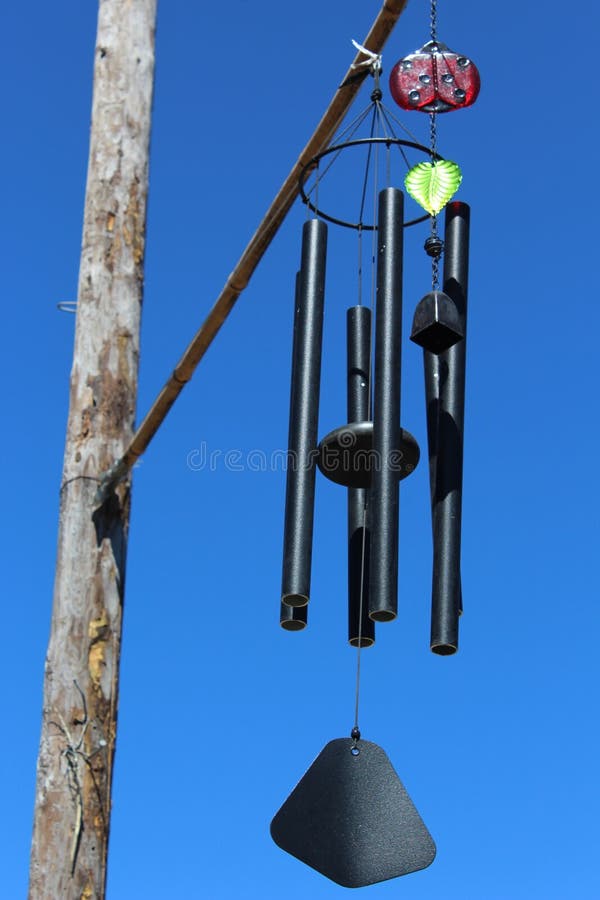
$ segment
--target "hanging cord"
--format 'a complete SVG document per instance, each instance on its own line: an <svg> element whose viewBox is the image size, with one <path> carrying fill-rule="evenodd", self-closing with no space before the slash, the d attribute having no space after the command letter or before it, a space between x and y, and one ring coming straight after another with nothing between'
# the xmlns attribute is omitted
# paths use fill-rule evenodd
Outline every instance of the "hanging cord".
<svg viewBox="0 0 600 900"><path fill-rule="evenodd" d="M382 94L379 84L379 77L382 70L382 56L367 49L356 41L352 40L354 47L365 55L366 59L351 65L352 70L367 67L375 82L375 87L371 95L371 103L344 129L333 137L331 141L332 145L344 141L349 141L369 114L373 107L373 122L371 128L371 136L373 136L374 121L378 116L377 104L381 100ZM321 177L324 177L342 152L343 147L334 154L322 173ZM310 196L317 186L315 185L307 191L308 198ZM314 204L318 207L318 203ZM362 223L362 216L360 222Z"/></svg>
<svg viewBox="0 0 600 900"><path fill-rule="evenodd" d="M359 725L360 686L362 642L362 626L364 603L364 589L368 504L367 500L363 509L359 604L358 617L358 632L356 666L354 723L351 733L351 752L355 755L359 755L358 742L361 736ZM376 222L378 176L378 146L372 154L373 146L369 145L361 199L360 216L359 220L362 226L370 164L372 156L374 160L373 171L373 222ZM380 104L382 94L379 84L379 78L381 70L381 61L379 57L374 63L371 72L375 82L371 97L373 109L370 137L377 136L382 120ZM371 318L373 318L375 295L375 287L374 274L377 230L373 228L372 235L371 258L371 281L370 300ZM367 419L372 419L371 398L372 340L369 347L368 380L368 396ZM359 253L359 303L362 304L362 227L359 227L358 237Z"/></svg>
<svg viewBox="0 0 600 900"><path fill-rule="evenodd" d="M316 164L316 165L311 175L314 175L314 183L311 187L309 192L307 192L307 197L310 198L313 194L313 204L317 210L319 209L318 205L320 173L320 159ZM318 215L318 212L315 214L307 202L305 205L305 209L306 221L308 221L311 217L313 215Z"/></svg>
<svg viewBox="0 0 600 900"><path fill-rule="evenodd" d="M355 698L355 706L354 725L351 732L352 744L351 750L355 754L359 752L357 746L358 741L360 740L361 734L358 723L359 719L360 686L361 664L362 636L362 625L364 590L364 582L366 551L367 515L367 501L363 511L361 560L359 614L357 656ZM369 403L370 401L370 380L369 382Z"/></svg>
<svg viewBox="0 0 600 900"><path fill-rule="evenodd" d="M393 123L399 127L410 139L416 143L420 143L418 137L404 125L400 119L389 109L382 103L379 104L381 117L385 120L393 138L397 138L397 135L393 127ZM407 167L410 168L410 164L406 158Z"/></svg>
<svg viewBox="0 0 600 900"><path fill-rule="evenodd" d="M323 168L320 161L313 185L305 187L306 196L318 207L315 196L318 192L318 182L323 180L344 150L344 146L336 147L336 145L351 141L370 115L369 138L389 139L390 144L386 145L387 152L386 163L386 186L390 186L392 181L392 143L399 141L397 127L416 144L420 143L418 137L383 104L380 77L382 72L381 58L373 54L373 60L369 59L359 65L369 65L371 69L370 73L374 80L374 85L368 106L360 112L348 126L334 136L331 142L331 148L335 150ZM371 144L368 149L362 189L357 229L365 228L364 213L372 146ZM404 147L395 145L408 170L412 167ZM310 208L307 203L307 217Z"/></svg>
<svg viewBox="0 0 600 900"><path fill-rule="evenodd" d="M362 245L363 228L361 223L358 227L358 236L357 240L358 256L357 286L357 304L362 307L362 252L363 254Z"/></svg>
<svg viewBox="0 0 600 900"><path fill-rule="evenodd" d="M373 148L373 144L369 144L361 195L358 223L358 305L362 305L362 264L363 244L362 240L364 224L363 220L368 186L368 180ZM379 76L381 69L380 65L371 71L375 81L375 86L371 95L371 103L360 121L364 121L367 112L372 109L371 123L369 137L373 138L378 136L382 121L381 114L381 104L378 98L381 94L379 86ZM375 169L375 186L377 182L377 175Z"/></svg>
<svg viewBox="0 0 600 900"><path fill-rule="evenodd" d="M355 699L354 725L351 732L352 744L351 750L354 755L359 753L357 744L361 736L359 725L360 686L362 641L362 623L364 603L364 578L365 574L368 503L368 498L363 511L360 586L358 637L357 646ZM377 239L377 227L372 230L371 255L371 278L370 301L371 320L374 321L376 290L375 270ZM373 173L373 223L377 222L378 183L379 173L378 146L375 146ZM369 350L368 377L368 396L367 419L372 420L372 390L373 343L371 339ZM361 264L361 292L362 290L362 262ZM362 246L362 235L359 229L360 241Z"/></svg>
<svg viewBox="0 0 600 900"><path fill-rule="evenodd" d="M376 266L377 228L374 228L372 232L371 263L371 297L370 301L371 315L373 320L374 313L376 284L375 278ZM376 144L374 158L373 219L373 223L377 223L377 207L378 167L378 146ZM369 419L371 415L371 394L369 391L369 397L368 401L369 407ZM371 357L369 363L369 377L371 374ZM372 381L370 377L369 384L371 385Z"/></svg>
<svg viewBox="0 0 600 900"><path fill-rule="evenodd" d="M368 183L369 173L373 149L373 145L369 144L367 153L367 157L361 194L361 198L359 214L359 224L362 228L364 224L363 219ZM377 135L376 130L376 124L378 123L377 106L374 104L369 136L371 139Z"/></svg>
<svg viewBox="0 0 600 900"><path fill-rule="evenodd" d="M348 140L351 140L371 111L372 104L369 104L343 132L341 132L332 139L332 145ZM339 157L343 150L343 148L333 154L331 159L323 169L321 173L321 181ZM309 199L315 190L315 184L305 191Z"/></svg>

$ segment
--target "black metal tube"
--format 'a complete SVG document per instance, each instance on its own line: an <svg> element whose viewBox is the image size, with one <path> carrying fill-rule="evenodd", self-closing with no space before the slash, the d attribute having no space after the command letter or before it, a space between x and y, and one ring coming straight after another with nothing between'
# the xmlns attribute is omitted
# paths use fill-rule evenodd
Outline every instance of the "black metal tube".
<svg viewBox="0 0 600 900"><path fill-rule="evenodd" d="M374 464L372 474L370 509L371 550L370 561L369 613L375 621L390 621L397 616L399 488L398 471L398 457L400 434L400 393L403 252L403 193L395 188L386 188L380 192L378 216L378 247L374 383L373 444Z"/></svg>
<svg viewBox="0 0 600 900"><path fill-rule="evenodd" d="M468 205L459 201L448 204L445 217L444 290L456 303L465 337L447 351L437 357L424 352L427 399L433 538L431 650L440 655L451 655L458 650L459 617L462 611L462 596L460 567L466 351L469 232L470 210Z"/></svg>
<svg viewBox="0 0 600 900"><path fill-rule="evenodd" d="M364 488L348 488L348 638L351 646L371 647L375 641L375 623L370 619L368 602L370 541L365 519L369 490ZM355 306L347 309L347 414L349 423L369 421L370 413L371 314L369 307Z"/></svg>
<svg viewBox="0 0 600 900"><path fill-rule="evenodd" d="M301 264L296 294L292 362L292 373L285 514L281 602L291 607L303 607L309 602L310 592L319 399L327 237L327 225L318 219L311 219L304 224L303 231Z"/></svg>
<svg viewBox="0 0 600 900"><path fill-rule="evenodd" d="M281 602L280 605L280 625L284 630L293 631L303 630L308 625L308 610L307 606L301 607L293 607ZM290 411L292 407L293 393L295 381L295 359L297 354L298 330L297 324L299 311L300 272L296 272L293 329L292 368L290 382ZM290 433L288 436L288 444L290 441Z"/></svg>

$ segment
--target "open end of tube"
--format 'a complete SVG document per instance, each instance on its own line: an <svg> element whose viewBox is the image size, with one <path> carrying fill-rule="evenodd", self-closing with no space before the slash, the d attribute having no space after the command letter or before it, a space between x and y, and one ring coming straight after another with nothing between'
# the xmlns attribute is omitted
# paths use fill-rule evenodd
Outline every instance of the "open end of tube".
<svg viewBox="0 0 600 900"><path fill-rule="evenodd" d="M438 644L431 645L431 651L436 654L444 656L448 655L452 655L457 652L458 646L446 643Z"/></svg>
<svg viewBox="0 0 600 900"><path fill-rule="evenodd" d="M290 620L283 620L279 623L283 629L290 631L298 631L302 630L306 627L307 623L303 621L296 619L292 619Z"/></svg>
<svg viewBox="0 0 600 900"><path fill-rule="evenodd" d="M375 641L373 638L362 636L360 643L360 647L363 648L370 647L374 645ZM353 648L358 648L359 644L359 640L357 636L356 638L349 639L349 643Z"/></svg>
<svg viewBox="0 0 600 900"><path fill-rule="evenodd" d="M295 608L296 607L303 607L307 605L309 601L309 597L305 595L299 594L287 594L282 596L281 602L287 606Z"/></svg>
<svg viewBox="0 0 600 900"><path fill-rule="evenodd" d="M396 617L397 614L391 611L387 610L378 610L373 612L369 613L369 617L374 621L379 622L386 622L393 621Z"/></svg>

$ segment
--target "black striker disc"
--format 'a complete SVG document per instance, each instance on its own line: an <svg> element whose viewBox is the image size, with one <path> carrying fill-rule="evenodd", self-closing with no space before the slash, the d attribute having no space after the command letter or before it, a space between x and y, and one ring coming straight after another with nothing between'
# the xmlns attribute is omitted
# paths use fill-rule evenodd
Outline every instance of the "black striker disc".
<svg viewBox="0 0 600 900"><path fill-rule="evenodd" d="M432 864L436 851L433 840L383 749L371 742L360 740L356 746L351 738L339 738L327 744L272 820L271 835L277 846L344 887L362 887L423 869Z"/></svg>
<svg viewBox="0 0 600 900"><path fill-rule="evenodd" d="M375 467L381 465L373 450L373 423L369 421L355 423L350 423L332 431L321 440L318 449L318 467L325 476L336 483L353 488L369 488L371 484L371 474ZM401 429L399 446L393 453L388 463L397 474L399 480L404 479L413 471L419 462L420 452L416 439L406 430Z"/></svg>

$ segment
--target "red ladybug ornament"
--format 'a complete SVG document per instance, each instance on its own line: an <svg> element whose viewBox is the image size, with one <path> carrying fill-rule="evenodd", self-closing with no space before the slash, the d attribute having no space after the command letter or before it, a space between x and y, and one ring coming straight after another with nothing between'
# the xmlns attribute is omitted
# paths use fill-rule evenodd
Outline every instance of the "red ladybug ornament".
<svg viewBox="0 0 600 900"><path fill-rule="evenodd" d="M430 113L447 112L474 104L480 89L480 77L476 66L469 58L453 52L444 44L438 41L430 41L421 48L400 60L391 71L389 84L392 97L401 108L407 110L417 110Z"/></svg>

